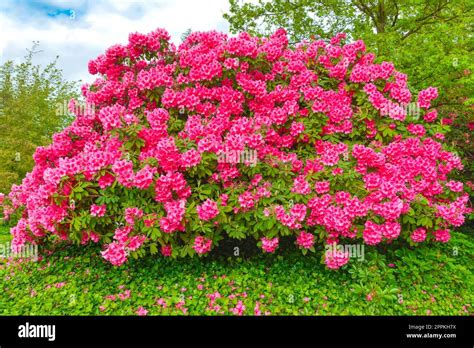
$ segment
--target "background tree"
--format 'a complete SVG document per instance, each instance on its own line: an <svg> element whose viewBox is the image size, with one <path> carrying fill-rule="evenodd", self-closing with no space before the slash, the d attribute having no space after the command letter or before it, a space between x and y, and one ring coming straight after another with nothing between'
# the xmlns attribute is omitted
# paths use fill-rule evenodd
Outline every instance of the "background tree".
<svg viewBox="0 0 474 348"><path fill-rule="evenodd" d="M56 59L43 68L33 63L34 56L40 52L35 50L39 44L35 43L32 49L28 51L23 62L19 64L9 61L0 66L0 192L8 193L12 184L21 182L26 173L32 169L34 163L32 156L37 146L45 145L51 142L51 135L65 127L72 119L72 115L68 113L65 107L70 99L78 95L75 82L64 81L61 70L56 67Z"/></svg>
<svg viewBox="0 0 474 348"><path fill-rule="evenodd" d="M394 61L398 70L407 73L410 78L409 85L412 90L421 90L431 85L439 88L440 95L433 106L437 108L440 118L446 118L445 122L452 122L451 130L447 135L449 141L464 158L466 165L464 175L472 180L474 157L471 133L474 128L472 95L474 90L472 53L474 45L473 40L473 1L427 0L408 1L397 0L281 0L249 2L236 0L230 0L230 11L223 16L229 21L231 32L247 31L259 35L266 35L280 27L286 28L293 43L312 37L327 39L339 32L347 32L349 40L363 39L369 51L376 52L377 62L386 61Z"/></svg>
<svg viewBox="0 0 474 348"><path fill-rule="evenodd" d="M181 35L181 41L184 42L185 40L192 32L191 28L189 28L185 30Z"/></svg>

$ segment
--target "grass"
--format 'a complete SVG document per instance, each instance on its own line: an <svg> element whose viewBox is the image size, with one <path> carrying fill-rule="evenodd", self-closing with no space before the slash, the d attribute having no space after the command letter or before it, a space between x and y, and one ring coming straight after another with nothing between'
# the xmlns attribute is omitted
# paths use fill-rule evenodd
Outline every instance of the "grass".
<svg viewBox="0 0 474 348"><path fill-rule="evenodd" d="M11 236L9 232L9 227L3 226L5 225L0 225L0 244L4 244L9 242L11 240Z"/></svg>
<svg viewBox="0 0 474 348"><path fill-rule="evenodd" d="M472 258L474 239L472 235L454 232L450 243L436 246L421 246L412 250L404 249L389 249L382 253L366 246L364 261L352 260L349 265L337 271L328 271L320 261L321 252L303 257L297 250L274 255L256 255L249 258L227 258L220 256L210 258L173 260L149 257L139 260L133 260L118 269L101 259L98 247L70 247L60 250L38 262L12 261L0 263L0 277L4 290L0 295L0 315L135 315L139 307L146 309L149 315L182 315L233 314L239 301L246 307L243 313L253 315L257 301L261 314L285 315L471 315L474 290ZM217 292L222 296L212 304L209 297ZM0 232L0 240L8 239L3 228Z"/></svg>

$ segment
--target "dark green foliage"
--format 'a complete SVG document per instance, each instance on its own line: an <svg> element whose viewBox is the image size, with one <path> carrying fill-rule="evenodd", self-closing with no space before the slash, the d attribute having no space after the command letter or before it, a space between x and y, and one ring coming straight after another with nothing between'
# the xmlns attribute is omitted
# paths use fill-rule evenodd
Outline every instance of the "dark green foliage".
<svg viewBox="0 0 474 348"><path fill-rule="evenodd" d="M270 256L258 254L246 257L215 255L210 258L176 260L150 257L138 260L132 260L121 268L115 268L96 255L100 250L94 247L82 248L66 248L37 263L1 264L0 277L4 290L0 294L0 315L133 315L139 307L144 307L152 315L183 315L175 305L185 298L185 307L190 315L216 314L207 310L209 301L206 295L218 291L223 297L215 301L227 315L240 299L246 307L244 314L253 315L256 300L263 314L267 310L273 315L427 315L473 315L472 305L474 297L472 255L474 241L471 230L469 235L453 232L451 243L435 248L421 246L412 250L389 248L383 253L366 246L365 261L353 261L339 271L328 271L320 262L320 256L311 254L303 258L296 249ZM105 299L105 295L117 295L131 290L131 297L127 299ZM156 303L161 297L169 304L165 310ZM247 297L228 298L230 294L239 295L246 292ZM65 286L56 288L63 281ZM366 300L370 293L372 301ZM199 284L203 286L202 290L197 289Z"/></svg>

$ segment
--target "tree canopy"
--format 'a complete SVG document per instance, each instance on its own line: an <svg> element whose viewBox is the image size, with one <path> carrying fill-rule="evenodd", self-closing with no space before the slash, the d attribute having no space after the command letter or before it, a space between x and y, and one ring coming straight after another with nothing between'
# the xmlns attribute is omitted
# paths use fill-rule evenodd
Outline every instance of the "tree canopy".
<svg viewBox="0 0 474 348"><path fill-rule="evenodd" d="M32 49L28 50L23 62L17 64L10 60L0 66L0 170L0 192L8 192L12 184L21 182L26 173L33 168L33 160L32 156L37 146L41 146L50 143L53 134L67 125L74 117L66 110L69 99L77 96L76 83L65 81L62 75L62 71L58 69L56 59L44 67L34 64L33 59L39 53L36 42Z"/></svg>

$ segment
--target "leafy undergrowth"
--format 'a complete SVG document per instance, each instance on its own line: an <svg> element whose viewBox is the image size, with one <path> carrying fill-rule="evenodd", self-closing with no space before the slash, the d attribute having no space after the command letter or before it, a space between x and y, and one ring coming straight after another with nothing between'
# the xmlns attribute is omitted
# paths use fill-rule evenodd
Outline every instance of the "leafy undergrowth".
<svg viewBox="0 0 474 348"><path fill-rule="evenodd" d="M97 255L100 250L93 247L67 248L37 262L4 261L0 263L0 277L3 289L0 293L0 315L175 315L254 314L285 315L472 315L473 294L472 255L474 240L472 233L464 234L454 232L450 243L435 247L423 246L413 249L386 250L381 252L365 247L365 261L353 260L338 271L328 271L320 262L319 256L311 255L303 257L298 251L288 251L275 256L255 255L248 258L218 256L200 259L173 260L158 258L135 260L119 268L113 267Z"/></svg>

